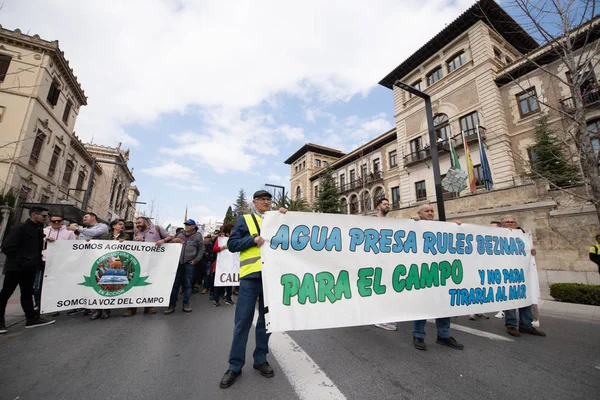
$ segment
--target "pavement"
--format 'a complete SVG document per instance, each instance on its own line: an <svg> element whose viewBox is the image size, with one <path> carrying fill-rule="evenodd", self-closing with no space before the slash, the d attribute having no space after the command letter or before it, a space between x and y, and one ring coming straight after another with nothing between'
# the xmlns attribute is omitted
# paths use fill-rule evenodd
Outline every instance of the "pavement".
<svg viewBox="0 0 600 400"><path fill-rule="evenodd" d="M462 352L435 344L435 326L428 323L427 352L413 349L411 338L411 323L400 323L397 332L384 331L371 326L279 333L271 335L269 360L276 371L275 378L267 379L247 365L238 381L228 389L220 389L218 384L227 366L235 306L213 307L205 295L193 294L191 303L194 310L188 315L179 308L173 315L139 313L130 319L121 317L123 310L115 310L110 319L91 321L86 317L61 314L53 325L26 330L18 302L11 301L10 332L0 337L0 400L53 399L67 400L134 399L295 399L306 400L335 399L432 399L514 397L537 399L582 399L597 398L600 388L600 323L592 318L569 314L568 310L555 310L547 302L542 305L540 321L548 336L544 338L525 335L516 339L506 334L503 319L469 321L467 317L452 318L452 335L466 346ZM251 364L254 339L251 332L246 360Z"/></svg>

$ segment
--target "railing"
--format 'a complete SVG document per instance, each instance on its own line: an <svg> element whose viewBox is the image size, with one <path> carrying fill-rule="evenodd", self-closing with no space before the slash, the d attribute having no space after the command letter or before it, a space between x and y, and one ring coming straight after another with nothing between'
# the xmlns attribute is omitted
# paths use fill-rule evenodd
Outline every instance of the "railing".
<svg viewBox="0 0 600 400"><path fill-rule="evenodd" d="M600 89L594 89L581 94L584 107L591 107L595 106L600 105ZM560 101L562 109L567 113L571 113L575 112L575 103L573 97L569 97L564 99Z"/></svg>
<svg viewBox="0 0 600 400"><path fill-rule="evenodd" d="M340 193L344 193L363 188L371 187L374 184L383 180L383 171L376 171L376 172L368 174L355 180L345 184L340 187Z"/></svg>
<svg viewBox="0 0 600 400"><path fill-rule="evenodd" d="M431 154L430 147L426 146L425 148L408 154L404 156L404 165L409 166L421 162L430 158ZM450 151L450 141L452 141L453 146L456 148L460 147L464 145L463 138L463 133L456 134L449 139L444 139L437 142L438 153L442 154ZM480 127L464 131L464 137L467 143L475 142L478 140L477 129L479 129L479 134L482 140L484 140L486 136L486 129L480 126Z"/></svg>

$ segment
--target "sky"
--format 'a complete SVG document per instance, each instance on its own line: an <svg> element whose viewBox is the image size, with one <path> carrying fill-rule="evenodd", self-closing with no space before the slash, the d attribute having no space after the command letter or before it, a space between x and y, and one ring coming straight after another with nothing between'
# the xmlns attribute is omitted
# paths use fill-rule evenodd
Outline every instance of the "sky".
<svg viewBox="0 0 600 400"><path fill-rule="evenodd" d="M187 205L188 216L200 222L221 221L242 188L250 195L268 183L289 187L290 167L283 162L305 143L316 143L346 152L394 127L392 91L377 84L380 80L469 7L474 0L408 0L268 1L130 0L126 1L34 0L3 0L0 16L0 25L49 40L57 40L88 98L88 106L82 107L74 129L82 141L130 149L130 162L143 203L154 202L160 224L182 225ZM138 210L148 211L148 205L138 205Z"/></svg>

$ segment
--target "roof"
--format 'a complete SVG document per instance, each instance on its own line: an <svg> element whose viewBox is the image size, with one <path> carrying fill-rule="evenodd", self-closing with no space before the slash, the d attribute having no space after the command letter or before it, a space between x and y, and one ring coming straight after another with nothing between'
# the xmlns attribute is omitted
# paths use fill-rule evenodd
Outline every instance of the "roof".
<svg viewBox="0 0 600 400"><path fill-rule="evenodd" d="M3 41L27 48L32 48L48 52L49 55L53 57L61 73L69 83L73 91L82 105L87 105L87 98L73 71L69 66L69 61L65 58L64 53L59 47L59 40L51 41L42 40L39 35L35 34L31 36L22 33L20 29L11 30L5 29L0 24L0 41Z"/></svg>
<svg viewBox="0 0 600 400"><path fill-rule="evenodd" d="M450 43L479 21L481 21L490 26L518 51L525 54L539 47L538 43L509 15L493 0L480 0L447 26L379 82L383 86L392 89L395 81L403 78L412 71L424 63L441 49Z"/></svg>
<svg viewBox="0 0 600 400"><path fill-rule="evenodd" d="M330 165L331 170L335 170L362 158L363 156L376 150L389 143L397 141L397 135L396 128L392 128L392 129L366 143L347 154L342 158L336 161ZM324 174L325 170L323 169L310 176L309 180L314 181Z"/></svg>
<svg viewBox="0 0 600 400"><path fill-rule="evenodd" d="M496 83L500 87L532 71L537 69L542 65L546 65L560 59L555 49L561 50L562 46L555 41L548 43L508 65L497 74ZM600 14L598 16L570 31L569 36L573 47L573 51L576 51L582 47L600 39Z"/></svg>
<svg viewBox="0 0 600 400"><path fill-rule="evenodd" d="M286 160L285 159L284 163L290 165L298 159L303 155L309 151L333 157L342 157L346 154L338 150L310 143L307 143L303 146L291 156Z"/></svg>

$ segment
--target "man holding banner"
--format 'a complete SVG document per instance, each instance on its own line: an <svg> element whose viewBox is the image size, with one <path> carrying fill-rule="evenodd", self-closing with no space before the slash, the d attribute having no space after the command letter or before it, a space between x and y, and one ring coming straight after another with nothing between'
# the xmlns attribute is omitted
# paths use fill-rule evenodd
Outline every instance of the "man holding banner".
<svg viewBox="0 0 600 400"><path fill-rule="evenodd" d="M220 388L227 388L234 384L237 378L241 374L245 361L246 349L249 332L252 325L257 299L259 314L255 329L256 346L253 356L254 360L253 368L257 370L265 377L269 378L274 376L274 371L267 361L269 335L266 330L262 274L261 247L265 241L261 234L261 226L264 213L270 210L272 195L264 190L259 190L253 194L253 203L256 211L251 214L246 214L239 218L227 243L229 251L233 253L240 252L240 284L238 302L235 313L235 321L232 344L229 359L229 366L220 383ZM280 212L285 213L286 209L280 207Z"/></svg>
<svg viewBox="0 0 600 400"><path fill-rule="evenodd" d="M437 336L436 343L447 346L454 349L460 350L464 350L464 345L459 343L451 336L449 331L450 327L450 317L445 317L443 318L436 318ZM424 339L426 335L425 328L427 320L419 320L413 322L413 344L416 349L424 351L427 349ZM434 220L435 214L433 206L429 204L427 204L420 207L417 212L418 216L417 220Z"/></svg>

